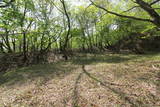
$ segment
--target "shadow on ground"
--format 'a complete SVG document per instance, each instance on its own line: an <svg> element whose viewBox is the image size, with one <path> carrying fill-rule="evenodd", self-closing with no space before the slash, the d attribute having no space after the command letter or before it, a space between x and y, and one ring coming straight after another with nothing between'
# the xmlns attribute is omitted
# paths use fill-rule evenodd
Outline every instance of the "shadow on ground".
<svg viewBox="0 0 160 107"><path fill-rule="evenodd" d="M52 64L43 64L35 65L27 67L19 68L15 70L10 71L5 73L4 72L0 72L0 85L6 84L8 85L12 85L16 83L24 83L27 81L34 81L34 79L39 78L41 78L40 83L46 81L55 77L63 77L68 74L70 74L73 70L77 69L76 65L85 65L89 64L108 63L121 63L129 61L134 61L135 59L143 59L155 57L158 54L140 55L116 54L80 54L80 55L75 57L68 61L63 61ZM141 61L143 60L139 60Z"/></svg>
<svg viewBox="0 0 160 107"><path fill-rule="evenodd" d="M78 85L80 84L79 81L82 76L82 74L86 75L86 76L94 81L97 81L95 82L100 83L100 85L108 91L109 90L114 93L109 93L112 94L116 94L125 104L129 104L132 107L159 107L152 104L148 103L143 99L139 99L145 97L143 96L138 96L135 94L129 93L131 94L126 93L123 89L123 92L122 89L128 87L132 88L135 86L133 85L122 85L109 82L107 82L103 80L103 81L98 78L95 76L94 76L86 70L84 65L82 65L82 71L84 71L80 73L77 78L74 87L75 85L74 90L73 103L73 107L80 107L80 101L82 104L78 90ZM153 95L154 94L149 93L146 98L147 98L156 102L157 101L159 101L159 98L158 97ZM157 82L157 92L160 92L159 87L160 86L159 83L159 79ZM158 73L158 78L160 75L160 73ZM122 105L120 104L122 106L124 106L122 102Z"/></svg>
<svg viewBox="0 0 160 107"><path fill-rule="evenodd" d="M129 54L89 54L81 55L77 57L76 57L71 60L73 64L82 65L92 64L103 63L121 63L129 61L136 61L136 63L139 59L140 62L146 61L147 57L149 59L155 58L155 56L159 56L160 55L156 53L152 54L154 53L150 54L141 55Z"/></svg>
<svg viewBox="0 0 160 107"><path fill-rule="evenodd" d="M43 84L46 81L50 79L53 79L55 77L60 77L62 78L67 75L71 73L76 67L74 66L68 65L70 64L66 65L68 63L64 62L58 62L60 63L49 64L45 64L35 65L27 67L20 68L4 73L5 72L0 72L0 85L4 85L2 84L9 85L13 85L19 83L17 84L22 84L28 81L32 81L31 82L38 78L40 78L39 84Z"/></svg>
<svg viewBox="0 0 160 107"><path fill-rule="evenodd" d="M136 63L138 62L143 63L144 61L148 61L152 61L153 58L157 60L160 60L160 56L157 56L157 54L140 55L116 54L82 54L84 55L80 55L73 58L68 61L62 61L57 63L51 64L45 64L35 65L27 67L19 68L15 70L13 70L9 72L3 73L5 72L0 72L0 86L6 85L6 86L21 84L28 82L35 82L35 80L40 79L40 80L37 85L42 85L49 80L56 78L63 78L68 75L72 73L72 71L76 71L80 65L83 65L82 68L82 73L79 74L75 81L75 83L73 89L73 100L72 104L74 107L78 107L78 106L81 101L81 97L78 91L81 77L82 77L82 74L93 80L98 83L102 86L107 90L109 90L115 94L123 101L128 104L129 104L133 107L138 107L142 105L146 107L151 107L152 105L147 106L146 104L145 106L145 100L144 102L138 99L137 96L131 94L127 94L124 90L119 90L128 87L117 84L111 83L108 81L101 80L97 77L92 76L92 74L85 70L85 66L86 65L89 64L107 63L120 64L118 63L132 62ZM153 76L147 73L147 77L146 75L141 75L136 79L142 80L146 82L151 80L147 78L151 78ZM159 90L159 86L160 86L159 82L160 72L156 75L158 76L158 80L156 82L157 90ZM128 66L130 69L127 68L127 72L129 70L130 74L132 71L132 67ZM133 71L134 75L137 72ZM151 66L153 63L151 62ZM143 95L142 97L139 98L143 98Z"/></svg>

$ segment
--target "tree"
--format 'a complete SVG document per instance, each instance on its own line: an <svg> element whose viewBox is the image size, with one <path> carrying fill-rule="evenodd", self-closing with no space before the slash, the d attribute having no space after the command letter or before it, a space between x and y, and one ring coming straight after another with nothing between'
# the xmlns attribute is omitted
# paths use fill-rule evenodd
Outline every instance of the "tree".
<svg viewBox="0 0 160 107"><path fill-rule="evenodd" d="M136 1L131 0L136 4L138 4L138 6L135 6L129 9L128 10L128 11L133 9L134 8L140 7L142 9L146 12L147 12L150 17L151 17L150 19L140 18L134 16L130 16L118 13L111 11L104 7L96 3L91 0L89 1L93 4L92 5L96 6L96 7L101 9L107 12L107 13L115 15L120 17L133 19L136 20L150 22L154 24L155 25L160 29L160 22L159 18L160 20L160 16L159 14L156 10L156 9L152 7L154 5L160 1L160 0L156 0L150 3L146 2L142 0L134 0Z"/></svg>
<svg viewBox="0 0 160 107"><path fill-rule="evenodd" d="M67 18L67 23L68 21L67 25L68 23L68 30L66 34L65 41L64 40L63 50L62 51L64 52L62 52L64 55L65 60L69 59L68 58L67 53L66 47L67 49L67 45L69 41L70 36L69 38L71 29L71 24L69 15L67 11L66 5L64 0L60 0L60 1L62 4L63 10L64 8L64 13Z"/></svg>

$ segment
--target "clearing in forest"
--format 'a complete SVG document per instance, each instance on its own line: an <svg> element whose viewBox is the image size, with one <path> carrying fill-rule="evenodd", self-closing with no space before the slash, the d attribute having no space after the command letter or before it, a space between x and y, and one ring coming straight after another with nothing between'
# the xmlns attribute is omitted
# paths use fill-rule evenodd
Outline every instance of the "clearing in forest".
<svg viewBox="0 0 160 107"><path fill-rule="evenodd" d="M67 61L62 61L55 63L51 64L47 64L35 65L29 67L25 67L10 71L6 73L0 73L0 107L159 107L160 105L160 54L141 55L123 54L81 54Z"/></svg>

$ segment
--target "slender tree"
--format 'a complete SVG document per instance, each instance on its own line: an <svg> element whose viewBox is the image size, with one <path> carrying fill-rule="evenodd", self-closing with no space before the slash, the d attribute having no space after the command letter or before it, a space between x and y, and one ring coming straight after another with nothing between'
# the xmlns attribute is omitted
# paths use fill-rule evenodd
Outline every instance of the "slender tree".
<svg viewBox="0 0 160 107"><path fill-rule="evenodd" d="M67 47L69 40L70 36L69 38L71 29L71 23L70 19L69 14L67 11L66 5L64 0L60 0L60 1L62 4L64 11L65 16L67 17L67 23L68 21L67 25L68 23L68 29L65 39L63 47L63 51L62 49L63 52L62 52L64 55L65 60L69 59L68 58L67 51Z"/></svg>

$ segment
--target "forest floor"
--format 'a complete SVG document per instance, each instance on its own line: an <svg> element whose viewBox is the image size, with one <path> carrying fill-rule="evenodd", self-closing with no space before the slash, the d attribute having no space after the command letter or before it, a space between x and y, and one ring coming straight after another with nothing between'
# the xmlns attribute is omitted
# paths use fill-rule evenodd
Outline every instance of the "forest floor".
<svg viewBox="0 0 160 107"><path fill-rule="evenodd" d="M20 68L4 73L0 73L0 107L160 107L160 54L135 55L131 54L81 54L67 61L61 61L56 63L50 64L44 64L34 65L27 67Z"/></svg>

